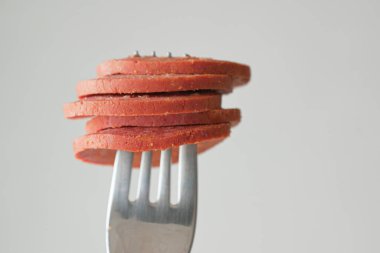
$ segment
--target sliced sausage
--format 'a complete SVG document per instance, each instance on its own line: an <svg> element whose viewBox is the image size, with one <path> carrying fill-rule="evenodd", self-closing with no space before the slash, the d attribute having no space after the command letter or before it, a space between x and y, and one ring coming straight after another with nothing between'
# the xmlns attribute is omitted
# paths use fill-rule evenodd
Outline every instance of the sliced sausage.
<svg viewBox="0 0 380 253"><path fill-rule="evenodd" d="M196 93L188 94L181 94L169 93L165 95L154 95L150 94L135 96L130 95L118 96L94 96L85 98L69 104L65 104L64 109L64 114L66 118L80 118L92 116L125 116L148 115L157 115L179 113L188 113L212 110L213 109L219 109L221 105L221 95L213 93L204 93L200 94Z"/></svg>
<svg viewBox="0 0 380 253"><path fill-rule="evenodd" d="M115 158L116 150L104 149L83 149L75 154L76 158L81 161L99 165L106 165L113 166ZM223 141L225 139L217 139L210 141L202 142L197 145L198 154L202 153L213 147ZM160 163L160 151L153 151L152 160L152 167L158 167ZM133 167L137 168L140 166L141 156L141 152L134 153ZM175 146L172 150L172 163L177 163L179 156L179 148Z"/></svg>
<svg viewBox="0 0 380 253"><path fill-rule="evenodd" d="M248 65L241 64L233 62L217 60L207 58L185 57L136 57L134 56L121 59L108 60L97 66L97 72L99 77L103 77L109 75L117 75L121 74L126 75L151 75L174 74L219 74L228 75L232 78L234 87L235 86L246 84L250 78L250 69Z"/></svg>
<svg viewBox="0 0 380 253"><path fill-rule="evenodd" d="M202 125L224 123L230 123L235 126L240 120L240 109L216 109L208 111L195 113L185 113L161 115L131 116L118 117L106 116L97 116L88 121L86 125L86 131L89 133L95 133L104 129L117 128L129 126L154 127L189 125Z"/></svg>
<svg viewBox="0 0 380 253"><path fill-rule="evenodd" d="M225 93L231 92L232 88L232 78L227 75L176 75L171 74L167 75L120 75L103 77L96 79L81 81L77 84L77 94L79 98L81 98L92 95L105 94L124 94L147 93L170 92L208 90L213 90Z"/></svg>
<svg viewBox="0 0 380 253"><path fill-rule="evenodd" d="M230 135L230 123L224 123L222 124L204 125L165 127L127 127L104 130L97 133L85 135L74 141L74 151L78 159L89 162L96 163L106 164L106 161L112 164L114 160L109 160L111 156L109 150L113 150L112 154L117 150L123 150L133 152L140 152L150 150L163 150L180 146L179 145L200 143L224 138Z"/></svg>

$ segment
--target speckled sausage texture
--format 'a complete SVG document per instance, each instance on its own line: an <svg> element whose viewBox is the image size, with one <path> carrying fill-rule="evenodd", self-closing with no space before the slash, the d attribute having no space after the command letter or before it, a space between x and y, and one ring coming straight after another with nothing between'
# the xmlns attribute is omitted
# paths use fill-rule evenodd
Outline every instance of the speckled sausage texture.
<svg viewBox="0 0 380 253"><path fill-rule="evenodd" d="M175 74L219 74L231 76L234 86L238 86L246 84L250 79L250 68L246 65L233 62L217 60L207 58L185 57L128 57L128 58L109 60L97 66L97 72L99 77L102 77L110 75L117 75L121 74L126 75L152 75Z"/></svg>
<svg viewBox="0 0 380 253"><path fill-rule="evenodd" d="M212 74L198 75L180 75L167 74L163 75L116 75L104 77L96 79L81 81L77 84L77 94L80 99L87 96L107 94L120 94L153 93L174 92L189 91L210 90L218 91L222 93L227 93L232 91L233 81L231 77L227 75L216 75Z"/></svg>
<svg viewBox="0 0 380 253"><path fill-rule="evenodd" d="M240 109L216 109L203 112L193 113L185 113L161 115L145 115L117 117L107 116L98 116L93 118L87 122L86 127L87 133L95 133L102 130L116 128L131 126L152 127L174 126L193 125L203 125L223 123L231 123L232 126L236 125L240 120Z"/></svg>
<svg viewBox="0 0 380 253"><path fill-rule="evenodd" d="M100 131L96 133L86 135L75 140L74 145L75 156L80 160L91 163L102 164L112 164L116 150L123 150L133 152L140 152L148 150L164 150L170 148L176 148L184 144L205 143L209 144L200 145L199 151L204 151L210 147L215 145L230 134L230 123L222 123L224 124L201 125L166 127L128 127L111 129ZM155 167L159 160L156 157Z"/></svg>
<svg viewBox="0 0 380 253"><path fill-rule="evenodd" d="M72 103L66 104L64 107L64 116L71 119L93 116L126 116L149 115L159 115L181 113L188 113L205 111L215 109L219 109L221 106L221 95L215 93L197 94L199 93L183 94L176 94L171 93L164 95L150 95L150 94L135 96L128 95L120 96L95 96L87 97Z"/></svg>

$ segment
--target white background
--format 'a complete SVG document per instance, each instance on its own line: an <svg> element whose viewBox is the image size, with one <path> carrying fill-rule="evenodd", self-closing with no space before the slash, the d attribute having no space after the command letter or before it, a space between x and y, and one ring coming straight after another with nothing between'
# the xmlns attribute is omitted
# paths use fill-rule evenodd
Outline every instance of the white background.
<svg viewBox="0 0 380 253"><path fill-rule="evenodd" d="M137 49L145 55L154 50L161 56L170 51L175 55L189 54L248 63L252 68L252 82L224 98L223 107L241 107L243 115L243 122L234 129L230 138L218 147L199 157L200 185L199 217L193 253L263 252L267 253L380 252L380 176L379 93L380 33L380 1L341 1L337 0L309 1L141 1L30 1L0 0L0 253L32 253L105 252L104 225L111 169L82 163L73 159L71 141L84 133L84 121L68 121L63 118L63 103L75 100L75 85L78 80L93 78L97 64L107 59L127 56Z"/></svg>

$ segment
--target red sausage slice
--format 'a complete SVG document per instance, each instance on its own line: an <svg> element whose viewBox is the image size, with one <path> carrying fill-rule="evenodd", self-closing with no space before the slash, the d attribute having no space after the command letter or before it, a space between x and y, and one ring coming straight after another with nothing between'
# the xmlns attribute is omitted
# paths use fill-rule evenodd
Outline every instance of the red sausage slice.
<svg viewBox="0 0 380 253"><path fill-rule="evenodd" d="M174 74L222 74L231 76L234 86L246 84L250 78L250 68L246 65L233 62L217 60L207 58L185 57L137 57L131 57L120 59L109 60L97 66L97 72L99 77L103 77L109 75L117 75L121 74L128 75L151 75Z"/></svg>
<svg viewBox="0 0 380 253"><path fill-rule="evenodd" d="M165 127L130 127L110 129L96 133L83 136L74 141L74 151L78 159L92 163L107 164L112 164L114 160L106 160L112 157L109 150L124 150L134 152L140 152L148 150L163 150L169 148L177 147L184 144L191 144L220 139L229 136L230 130L230 123L224 123L222 124L187 126Z"/></svg>
<svg viewBox="0 0 380 253"><path fill-rule="evenodd" d="M174 75L171 74L167 75L123 75L111 76L90 80L80 81L77 86L77 94L80 99L86 96L102 94L124 94L147 93L170 92L186 91L209 90L214 90L227 93L232 91L232 78L227 75Z"/></svg>
<svg viewBox="0 0 380 253"><path fill-rule="evenodd" d="M75 154L76 158L84 162L101 165L108 165L112 166L114 162L116 151L108 149L85 149ZM217 139L210 141L202 142L197 145L198 154L202 153L213 147L223 141L225 139ZM152 167L158 167L160 162L160 151L153 151L152 162ZM172 150L172 162L177 164L179 156L179 148L175 146ZM141 159L141 151L134 154L133 168L139 167Z"/></svg>
<svg viewBox="0 0 380 253"><path fill-rule="evenodd" d="M215 109L219 109L221 105L221 95L213 93L199 93L183 94L169 93L165 95L154 95L150 94L134 96L130 95L120 96L96 96L88 97L72 103L65 104L64 109L64 114L66 118L73 118L71 119L93 116L126 116L149 115L184 113L188 113L204 111Z"/></svg>
<svg viewBox="0 0 380 253"><path fill-rule="evenodd" d="M236 125L240 120L240 109L216 109L208 111L195 113L186 113L162 115L134 116L115 117L105 116L97 116L88 121L86 125L86 131L89 133L95 133L104 129L117 128L129 126L154 127L189 125L202 125L224 123L230 122L232 125Z"/></svg>

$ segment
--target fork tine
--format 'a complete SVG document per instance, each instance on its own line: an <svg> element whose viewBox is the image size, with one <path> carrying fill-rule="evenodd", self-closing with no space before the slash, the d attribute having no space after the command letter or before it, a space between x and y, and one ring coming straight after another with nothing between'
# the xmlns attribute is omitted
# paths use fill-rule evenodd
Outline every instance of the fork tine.
<svg viewBox="0 0 380 253"><path fill-rule="evenodd" d="M130 204L129 197L130 185L134 153L125 151L117 151L115 158L114 167L112 178L110 193L107 212L106 233L106 239L107 253L115 252L110 247L117 245L117 243L112 235L115 231L112 223L116 221L121 216L126 215Z"/></svg>
<svg viewBox="0 0 380 253"><path fill-rule="evenodd" d="M161 205L165 205L169 206L170 202L170 179L171 159L172 150L168 149L166 150L161 151L160 166L159 176L158 189L158 203Z"/></svg>
<svg viewBox="0 0 380 253"><path fill-rule="evenodd" d="M179 165L179 177L178 194L179 198L178 203L183 206L184 204L185 206L192 205L196 201L197 195L196 189L197 189L197 144L191 144L189 145L184 145L180 146Z"/></svg>
<svg viewBox="0 0 380 253"><path fill-rule="evenodd" d="M130 185L132 166L134 153L125 151L117 151L115 159L114 168L111 185L108 211L109 213L113 210L123 208L122 204L128 204ZM120 206L114 206L118 204Z"/></svg>
<svg viewBox="0 0 380 253"><path fill-rule="evenodd" d="M137 190L137 200L141 203L148 203L149 201L150 178L151 167L152 155L152 151L144 151L142 155L140 168L140 172Z"/></svg>

